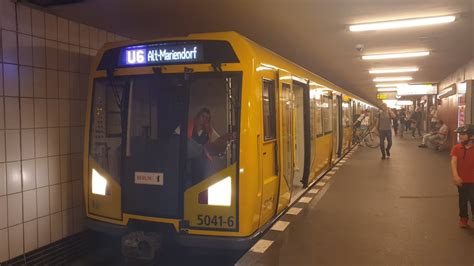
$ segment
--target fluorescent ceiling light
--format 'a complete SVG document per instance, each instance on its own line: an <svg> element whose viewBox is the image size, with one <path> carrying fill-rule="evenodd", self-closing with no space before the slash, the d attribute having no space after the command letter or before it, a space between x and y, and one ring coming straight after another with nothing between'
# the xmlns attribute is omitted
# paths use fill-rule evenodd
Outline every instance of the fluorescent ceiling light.
<svg viewBox="0 0 474 266"><path fill-rule="evenodd" d="M398 73L415 72L419 70L419 68L417 67L407 67L403 68L399 68L383 69L373 69L369 70L369 73L372 74L379 74L394 73Z"/></svg>
<svg viewBox="0 0 474 266"><path fill-rule="evenodd" d="M405 76L403 77L379 77L372 80L375 82L380 82L397 81L406 81L411 80L414 78Z"/></svg>
<svg viewBox="0 0 474 266"><path fill-rule="evenodd" d="M443 16L439 17L431 17L425 18L411 19L391 21L370 23L363 24L351 25L349 29L354 32L365 31L380 30L402 28L406 28L420 26L434 25L438 24L449 23L455 21L455 16Z"/></svg>
<svg viewBox="0 0 474 266"><path fill-rule="evenodd" d="M390 92L397 91L397 88L396 87L393 87L389 88L380 88L376 90L379 92Z"/></svg>
<svg viewBox="0 0 474 266"><path fill-rule="evenodd" d="M362 56L362 59L365 60L370 60L385 59L389 59L404 58L417 57L426 56L430 54L430 52L428 51L419 51L419 52L399 53L386 54L366 55Z"/></svg>
<svg viewBox="0 0 474 266"><path fill-rule="evenodd" d="M383 84L376 84L376 87L379 88L393 87L404 86L408 84L406 83L387 83Z"/></svg>

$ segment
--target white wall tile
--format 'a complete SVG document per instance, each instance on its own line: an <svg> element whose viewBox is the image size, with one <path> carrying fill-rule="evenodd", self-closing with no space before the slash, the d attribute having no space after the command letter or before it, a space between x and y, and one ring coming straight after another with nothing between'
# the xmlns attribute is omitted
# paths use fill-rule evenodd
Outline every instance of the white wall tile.
<svg viewBox="0 0 474 266"><path fill-rule="evenodd" d="M89 48L90 33L89 32L89 26L82 24L80 24L80 45L81 47L85 47Z"/></svg>
<svg viewBox="0 0 474 266"><path fill-rule="evenodd" d="M88 79L89 75L87 74L80 74L79 79L80 79L79 82L80 86L79 93L79 99L86 100L87 96L88 88Z"/></svg>
<svg viewBox="0 0 474 266"><path fill-rule="evenodd" d="M72 186L72 182L69 182L61 184L61 206L63 211L67 209L73 208L72 207Z"/></svg>
<svg viewBox="0 0 474 266"><path fill-rule="evenodd" d="M71 158L70 162L71 168L71 176L73 180L83 179L82 178L83 169L82 166L82 154L78 153L74 154L71 154Z"/></svg>
<svg viewBox="0 0 474 266"><path fill-rule="evenodd" d="M33 69L32 67L24 66L20 66L19 72L20 74L20 79L19 77L20 85L20 96L23 97L33 97L34 93L33 84Z"/></svg>
<svg viewBox="0 0 474 266"><path fill-rule="evenodd" d="M19 92L18 66L16 65L9 64L5 64L3 65L4 77L4 95L7 96L18 96Z"/></svg>
<svg viewBox="0 0 474 266"><path fill-rule="evenodd" d="M56 70L47 70L47 97L50 98L58 98L58 71Z"/></svg>
<svg viewBox="0 0 474 266"><path fill-rule="evenodd" d="M43 69L38 68L34 68L33 72L34 82L34 96L37 97L46 97L46 90L47 92L46 85L46 71Z"/></svg>
<svg viewBox="0 0 474 266"><path fill-rule="evenodd" d="M0 262L3 262L9 259L9 245L7 245L8 241L8 229L3 229L5 230L0 230L0 243L2 243L2 245L0 245Z"/></svg>
<svg viewBox="0 0 474 266"><path fill-rule="evenodd" d="M35 157L35 133L34 129L25 129L21 131L21 152L22 156L21 156L23 160L32 159L36 158Z"/></svg>
<svg viewBox="0 0 474 266"><path fill-rule="evenodd" d="M90 61L89 48L85 48L81 47L80 49L80 53L79 60L80 70L79 68L80 73L89 73L90 71Z"/></svg>
<svg viewBox="0 0 474 266"><path fill-rule="evenodd" d="M50 187L46 187L38 188L37 191L37 211L38 217L42 217L48 215L50 212Z"/></svg>
<svg viewBox="0 0 474 266"><path fill-rule="evenodd" d="M35 111L34 115L35 123L35 128L42 128L47 127L47 100L45 99L34 99L34 105Z"/></svg>
<svg viewBox="0 0 474 266"><path fill-rule="evenodd" d="M65 237L69 236L73 234L73 210L71 209L69 209L63 212L62 213L62 218L63 228L62 226L63 232L63 237Z"/></svg>
<svg viewBox="0 0 474 266"><path fill-rule="evenodd" d="M3 64L0 63L0 96L3 96L4 92L3 83L4 79L3 78ZM2 53L0 48L0 59L2 59L2 55L1 55Z"/></svg>
<svg viewBox="0 0 474 266"><path fill-rule="evenodd" d="M17 36L16 32L4 30L2 30L2 38L3 58L3 62L8 63L16 64L18 63L17 52Z"/></svg>
<svg viewBox="0 0 474 266"><path fill-rule="evenodd" d="M5 123L4 106L4 98L2 97L0 97L0 129L5 129Z"/></svg>
<svg viewBox="0 0 474 266"><path fill-rule="evenodd" d="M43 157L47 156L48 153L47 152L48 142L47 129L45 128L41 129L35 129L35 151L36 157Z"/></svg>
<svg viewBox="0 0 474 266"><path fill-rule="evenodd" d="M60 166L61 178L61 182L71 181L70 162L70 156L68 155L63 155L61 156L60 157Z"/></svg>
<svg viewBox="0 0 474 266"><path fill-rule="evenodd" d="M80 74L78 73L70 73L69 78L70 76L70 84L69 82L70 90L70 98L73 99L79 99L80 92L78 91L81 89L80 86Z"/></svg>
<svg viewBox="0 0 474 266"><path fill-rule="evenodd" d="M76 45L79 45L79 24L73 21L69 21L69 43Z"/></svg>
<svg viewBox="0 0 474 266"><path fill-rule="evenodd" d="M98 40L98 44L100 49L107 41L107 35L106 31L99 29Z"/></svg>
<svg viewBox="0 0 474 266"><path fill-rule="evenodd" d="M69 24L68 20L58 17L58 40L64 43L69 43Z"/></svg>
<svg viewBox="0 0 474 266"><path fill-rule="evenodd" d="M47 113L48 117L47 120L48 127L58 127L59 125L59 101L56 99L48 99L47 102Z"/></svg>
<svg viewBox="0 0 474 266"><path fill-rule="evenodd" d="M21 192L22 187L21 180L21 164L18 160L17 162L13 162L9 163L6 164L7 184L7 194L11 194Z"/></svg>
<svg viewBox="0 0 474 266"><path fill-rule="evenodd" d="M90 48L97 49L99 49L99 32L97 28L91 27L89 28L90 36Z"/></svg>
<svg viewBox="0 0 474 266"><path fill-rule="evenodd" d="M8 207L8 225L9 227L22 223L22 216L23 218L22 209L22 193L15 193L17 194L8 195L8 203L7 201Z"/></svg>
<svg viewBox="0 0 474 266"><path fill-rule="evenodd" d="M26 129L24 128L33 129L34 127L34 100L31 98L21 98L20 102L21 104L21 128Z"/></svg>
<svg viewBox="0 0 474 266"><path fill-rule="evenodd" d="M0 229L3 229L7 227L8 225L8 221L7 219L8 215L7 196L0 196Z"/></svg>
<svg viewBox="0 0 474 266"><path fill-rule="evenodd" d="M58 45L58 70L62 70L65 71L69 69L69 46L70 45L59 42Z"/></svg>
<svg viewBox="0 0 474 266"><path fill-rule="evenodd" d="M21 159L20 142L20 131L18 130L7 130L5 131L6 135L6 156L7 162L18 161Z"/></svg>
<svg viewBox="0 0 474 266"><path fill-rule="evenodd" d="M70 45L69 48L69 71L74 72L79 72L79 61L80 51L79 46Z"/></svg>
<svg viewBox="0 0 474 266"><path fill-rule="evenodd" d="M59 153L60 147L59 149L60 143L59 128L48 128L48 156L55 156L59 155Z"/></svg>
<svg viewBox="0 0 474 266"><path fill-rule="evenodd" d="M20 127L20 123L19 102L19 98L15 97L5 97L5 113L7 114L5 117L5 128L8 129L19 129Z"/></svg>
<svg viewBox="0 0 474 266"><path fill-rule="evenodd" d="M36 219L35 219L24 224L24 238L25 252L28 252L33 250L37 248L38 246L38 223Z"/></svg>
<svg viewBox="0 0 474 266"><path fill-rule="evenodd" d="M69 100L59 100L59 126L64 127L68 127L70 124L70 109Z"/></svg>
<svg viewBox="0 0 474 266"><path fill-rule="evenodd" d="M33 37L33 66L38 67L45 67L46 65L46 45L45 40L41 38Z"/></svg>
<svg viewBox="0 0 474 266"><path fill-rule="evenodd" d="M59 156L55 156L53 157L48 157L48 164L49 180L49 184L51 185L60 183L60 158Z"/></svg>
<svg viewBox="0 0 474 266"><path fill-rule="evenodd" d="M62 213L60 212L56 213L51 215L51 242L54 242L60 240L62 237Z"/></svg>
<svg viewBox="0 0 474 266"><path fill-rule="evenodd" d="M18 34L18 39L19 59L19 64L24 65L32 66L33 64L33 53L32 38L30 35Z"/></svg>
<svg viewBox="0 0 474 266"><path fill-rule="evenodd" d="M55 185L50 186L50 208L51 214L61 211L61 185L59 184Z"/></svg>
<svg viewBox="0 0 474 266"><path fill-rule="evenodd" d="M36 189L32 190L31 190L23 192L23 210L24 214L23 221L25 222L30 221L37 218L37 202Z"/></svg>
<svg viewBox="0 0 474 266"><path fill-rule="evenodd" d="M38 247L41 247L47 245L51 242L51 233L50 216L44 216L46 217L39 218L38 221Z"/></svg>
<svg viewBox="0 0 474 266"><path fill-rule="evenodd" d="M79 206L74 208L73 218L74 228L74 233L78 233L83 231L84 229L84 220L85 216L84 211L85 213L84 208L83 206Z"/></svg>
<svg viewBox="0 0 474 266"><path fill-rule="evenodd" d="M73 199L72 197L73 203L73 207L84 205L83 187L83 183L82 180L74 180L73 183L72 190L73 188Z"/></svg>
<svg viewBox="0 0 474 266"><path fill-rule="evenodd" d="M6 154L5 137L5 132L4 130L0 130L0 162L5 162L6 160Z"/></svg>
<svg viewBox="0 0 474 266"><path fill-rule="evenodd" d="M58 46L57 41L46 40L46 67L49 69L53 69L57 70L58 66Z"/></svg>
<svg viewBox="0 0 474 266"><path fill-rule="evenodd" d="M0 163L0 196L6 195L7 193L7 181L6 168L6 164L4 163Z"/></svg>
<svg viewBox="0 0 474 266"><path fill-rule="evenodd" d="M60 154L64 155L70 153L70 128L68 127L63 127L61 128L60 129Z"/></svg>
<svg viewBox="0 0 474 266"><path fill-rule="evenodd" d="M111 42L115 41L115 34L110 32L107 32L107 42Z"/></svg>
<svg viewBox="0 0 474 266"><path fill-rule="evenodd" d="M58 76L59 80L58 84L59 90L58 88L59 94L59 98L62 99L69 99L70 95L69 88L69 72L67 72L59 71L59 75Z"/></svg>
<svg viewBox="0 0 474 266"><path fill-rule="evenodd" d="M80 153L82 150L82 146L83 140L82 142L83 131L82 133L83 129L82 127L71 127L70 135L71 141L71 152L74 153Z"/></svg>
<svg viewBox="0 0 474 266"><path fill-rule="evenodd" d="M40 158L36 159L36 168L37 188L42 187L49 185L48 163L48 160L45 156L45 158Z"/></svg>
<svg viewBox="0 0 474 266"><path fill-rule="evenodd" d="M56 16L51 14L45 13L45 33L46 39L55 40L59 39L58 38L58 31L57 18Z"/></svg>
<svg viewBox="0 0 474 266"><path fill-rule="evenodd" d="M44 12L34 9L32 9L32 32L34 36L45 38L45 23Z"/></svg>
<svg viewBox="0 0 474 266"><path fill-rule="evenodd" d="M13 227L9 228L9 247L10 259L14 258L23 254L24 250L23 249L23 238L24 240L23 231L23 224L20 224Z"/></svg>
<svg viewBox="0 0 474 266"><path fill-rule="evenodd" d="M2 28L12 30L12 31L16 31L16 18L15 5L13 2L9 1L1 1L0 12L1 10L1 24Z"/></svg>
<svg viewBox="0 0 474 266"><path fill-rule="evenodd" d="M33 158L32 160L28 160L22 161L22 173L23 187L23 191L28 190L35 189L36 187L36 166L35 161Z"/></svg>
<svg viewBox="0 0 474 266"><path fill-rule="evenodd" d="M31 8L28 7L20 4L21 5L17 5L18 28L18 32L31 35L32 33L31 11Z"/></svg>

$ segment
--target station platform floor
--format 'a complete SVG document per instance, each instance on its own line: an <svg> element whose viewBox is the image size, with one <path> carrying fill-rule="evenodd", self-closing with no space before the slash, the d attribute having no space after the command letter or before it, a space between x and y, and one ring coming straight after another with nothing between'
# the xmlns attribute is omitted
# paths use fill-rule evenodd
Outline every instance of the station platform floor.
<svg viewBox="0 0 474 266"><path fill-rule="evenodd" d="M464 229L458 228L458 203L457 190L451 180L449 151L439 152L432 149L417 148L420 140L406 137L402 139L394 136L391 158L387 160L381 160L380 150L366 147L356 147L330 172L309 191L273 225L271 229L238 261L236 265L474 265L474 229ZM474 227L474 220L469 222Z"/></svg>

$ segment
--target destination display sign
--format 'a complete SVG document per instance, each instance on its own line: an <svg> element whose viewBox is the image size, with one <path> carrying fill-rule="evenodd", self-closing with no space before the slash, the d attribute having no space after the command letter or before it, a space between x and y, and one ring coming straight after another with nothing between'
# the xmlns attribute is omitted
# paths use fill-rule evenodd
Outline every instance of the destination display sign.
<svg viewBox="0 0 474 266"><path fill-rule="evenodd" d="M167 64L194 63L198 63L202 61L204 57L202 46L200 44L184 45L170 45L167 43L162 43L156 44L135 46L122 48L120 55L120 59L119 66L139 66Z"/></svg>

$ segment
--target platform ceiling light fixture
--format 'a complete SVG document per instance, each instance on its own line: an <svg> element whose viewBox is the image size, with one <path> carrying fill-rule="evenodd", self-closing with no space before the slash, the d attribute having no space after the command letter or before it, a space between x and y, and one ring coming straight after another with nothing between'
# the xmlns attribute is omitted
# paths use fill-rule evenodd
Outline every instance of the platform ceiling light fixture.
<svg viewBox="0 0 474 266"><path fill-rule="evenodd" d="M408 81L413 79L412 77L404 76L400 77L379 77L372 80L375 82L382 82L399 81Z"/></svg>
<svg viewBox="0 0 474 266"><path fill-rule="evenodd" d="M382 54L366 55L362 56L363 61L364 60L377 60L392 59L405 58L418 57L427 56L431 53L428 51L419 51L417 52L398 53Z"/></svg>
<svg viewBox="0 0 474 266"><path fill-rule="evenodd" d="M369 70L369 73L372 74L385 74L396 73L400 73L415 72L419 70L419 68L417 67L406 67L402 68L391 68L377 69L373 69Z"/></svg>
<svg viewBox="0 0 474 266"><path fill-rule="evenodd" d="M441 16L437 17L432 17L411 19L399 20L379 22L360 24L352 25L348 29L353 32L368 31L382 30L404 28L408 28L412 27L434 25L454 22L456 18L455 16Z"/></svg>
<svg viewBox="0 0 474 266"><path fill-rule="evenodd" d="M388 92L397 91L397 88L395 87L392 87L388 88L378 88L377 91L380 92Z"/></svg>
<svg viewBox="0 0 474 266"><path fill-rule="evenodd" d="M376 84L376 87L379 88L395 87L409 85L406 83L383 83L381 84Z"/></svg>

